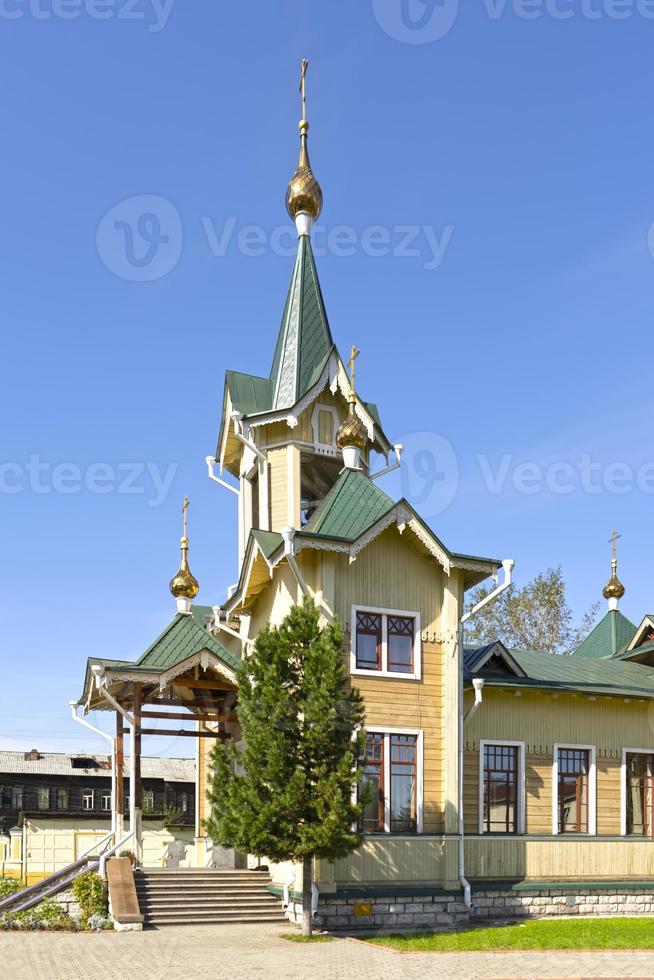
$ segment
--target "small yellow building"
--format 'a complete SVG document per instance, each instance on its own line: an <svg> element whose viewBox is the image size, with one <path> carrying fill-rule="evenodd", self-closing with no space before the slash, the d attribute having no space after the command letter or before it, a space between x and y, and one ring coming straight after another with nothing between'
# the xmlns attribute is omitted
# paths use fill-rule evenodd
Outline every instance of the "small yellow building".
<svg viewBox="0 0 654 980"><path fill-rule="evenodd" d="M622 590L615 567L605 593L611 608L572 657L509 650L494 636L482 649L463 648L466 591L493 575L499 591L511 584L513 561L460 554L425 523L407 499L394 500L381 489L378 477L401 464L401 447L393 444L376 403L363 399L355 384L356 348L343 357L333 339L312 250L311 230L322 208L322 193L309 163L306 118L302 118L300 161L288 189L287 208L297 228L297 252L268 377L227 370L216 455L208 461L212 477L236 492L240 575L227 600L211 608L191 606L198 589L187 567L188 540L183 537L183 566L173 584L179 615L138 663L90 662L82 702L85 706L140 705L149 699L188 706L197 716L202 735L238 736L238 717L224 706L235 693L234 670L266 623L279 624L292 605L309 595L327 622L337 616L345 628L344 660L352 683L363 693L366 715L366 778L375 790L363 817L364 843L356 853L335 863L316 861L316 911L326 925L403 926L430 925L503 912L650 911L654 886L654 619L636 628L617 609ZM207 770L212 738L199 738L197 862L204 862ZM273 887L294 912L299 885L294 867L272 867ZM203 688L216 696L203 717L197 695ZM395 368L395 383L411 385L400 361ZM134 682L140 686L136 702L129 693Z"/></svg>

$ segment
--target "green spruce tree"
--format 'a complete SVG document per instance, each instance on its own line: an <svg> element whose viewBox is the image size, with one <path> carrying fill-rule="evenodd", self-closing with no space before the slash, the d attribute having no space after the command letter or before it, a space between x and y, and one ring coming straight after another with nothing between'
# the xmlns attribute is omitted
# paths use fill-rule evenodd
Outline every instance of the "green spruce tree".
<svg viewBox="0 0 654 980"><path fill-rule="evenodd" d="M353 852L361 843L361 836L355 829L362 805L353 801L353 792L362 775L359 763L362 754L364 713L361 695L349 686L343 663L343 633L337 621L319 628L319 611L308 598L301 606L294 606L279 628L265 627L238 672L238 712L243 747L237 749L234 742L217 743L211 757L212 776L209 797L213 809L206 830L217 843L273 860L303 863L303 932L311 936L311 902L314 856L333 860Z"/></svg>

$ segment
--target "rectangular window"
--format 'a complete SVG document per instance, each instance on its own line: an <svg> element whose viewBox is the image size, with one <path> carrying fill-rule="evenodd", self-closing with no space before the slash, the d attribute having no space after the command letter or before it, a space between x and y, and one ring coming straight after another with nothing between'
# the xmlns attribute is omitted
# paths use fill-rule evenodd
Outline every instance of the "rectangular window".
<svg viewBox="0 0 654 980"><path fill-rule="evenodd" d="M390 832L401 833L415 833L417 828L417 737L413 735L391 735L390 740L391 757L390 762Z"/></svg>
<svg viewBox="0 0 654 980"><path fill-rule="evenodd" d="M351 672L376 672L382 675L404 675L413 679L420 679L421 670L420 643L420 613L370 608L353 607L352 612L351 628L352 632Z"/></svg>
<svg viewBox="0 0 654 980"><path fill-rule="evenodd" d="M12 802L12 809L17 811L22 810L23 806L23 786L13 787L11 796Z"/></svg>
<svg viewBox="0 0 654 980"><path fill-rule="evenodd" d="M360 831L369 833L383 832L385 828L384 760L384 735L367 733L362 784L369 787L368 794L368 800L360 819Z"/></svg>
<svg viewBox="0 0 654 980"><path fill-rule="evenodd" d="M49 810L50 804L50 791L48 787L37 787L37 809L41 811L45 811Z"/></svg>
<svg viewBox="0 0 654 980"><path fill-rule="evenodd" d="M388 670L409 673L413 673L415 619L407 617L396 617L388 616Z"/></svg>
<svg viewBox="0 0 654 980"><path fill-rule="evenodd" d="M183 813L188 813L188 808L189 798L187 792L181 791L176 794L177 804L177 808Z"/></svg>
<svg viewBox="0 0 654 980"><path fill-rule="evenodd" d="M154 812L154 791L151 789L144 789L142 795L142 810L143 814L149 814Z"/></svg>
<svg viewBox="0 0 654 980"><path fill-rule="evenodd" d="M359 828L363 833L415 833L421 831L421 737L417 734L367 732L362 785L368 787L368 799L361 817Z"/></svg>
<svg viewBox="0 0 654 980"><path fill-rule="evenodd" d="M380 615L365 613L358 613L356 621L356 665L358 669L380 670L382 665L382 619Z"/></svg>
<svg viewBox="0 0 654 980"><path fill-rule="evenodd" d="M627 788L626 803L627 807L626 820L626 833L631 836L654 837L654 754L638 753L626 753L626 770Z"/></svg>
<svg viewBox="0 0 654 980"><path fill-rule="evenodd" d="M495 744L483 746L483 770L482 779L483 809L483 833L516 833L518 829L518 815L519 757L519 746Z"/></svg>
<svg viewBox="0 0 654 980"><path fill-rule="evenodd" d="M558 833L589 833L589 788L590 754L588 749L566 748L558 748Z"/></svg>
<svg viewBox="0 0 654 980"><path fill-rule="evenodd" d="M63 786L56 789L56 806L57 810L69 810L69 790Z"/></svg>
<svg viewBox="0 0 654 980"><path fill-rule="evenodd" d="M102 811L110 811L112 807L112 796L110 790L101 790L101 807Z"/></svg>
<svg viewBox="0 0 654 980"><path fill-rule="evenodd" d="M91 789L84 789L82 792L82 807L84 811L89 811L94 809L94 791Z"/></svg>

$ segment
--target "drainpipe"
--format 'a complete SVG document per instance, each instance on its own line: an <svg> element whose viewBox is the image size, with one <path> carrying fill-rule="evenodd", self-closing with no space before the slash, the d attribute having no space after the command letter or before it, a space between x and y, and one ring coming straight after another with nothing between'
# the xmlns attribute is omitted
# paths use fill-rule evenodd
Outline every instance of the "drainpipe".
<svg viewBox="0 0 654 980"><path fill-rule="evenodd" d="M369 479L374 481L400 468L401 464L401 460L404 449L403 444L396 444L393 446L393 450L396 462L388 465L382 470L370 475Z"/></svg>
<svg viewBox="0 0 654 980"><path fill-rule="evenodd" d="M255 455L263 464L267 464L267 458L252 441L247 438L244 434L244 429L242 421L243 415L239 412L232 412L231 417L234 423L234 434L237 440L252 451Z"/></svg>
<svg viewBox="0 0 654 980"><path fill-rule="evenodd" d="M126 721L129 727L130 743L130 831L136 843L136 813L135 790L136 764L135 739L135 727L133 718L116 700L101 683L105 668L100 665L92 665L91 669L94 676L97 690L101 695Z"/></svg>
<svg viewBox="0 0 654 980"><path fill-rule="evenodd" d="M205 460L208 470L209 479L215 482L224 488L230 491L238 497L240 494L240 489L233 486L224 480L215 475L215 471L214 469L216 461L213 456L206 456Z"/></svg>
<svg viewBox="0 0 654 980"><path fill-rule="evenodd" d="M458 630L458 757L458 851L459 879L464 891L464 901L467 908L472 909L471 887L465 876L464 821L463 806L463 777L464 755L463 741L464 727L463 693L464 683L464 625L489 603L493 601L511 585L515 561L511 559L506 559L501 562L504 570L504 581L500 584L487 596L459 619ZM483 681L481 686L475 686L475 703L468 715L480 705L482 698Z"/></svg>
<svg viewBox="0 0 654 980"><path fill-rule="evenodd" d="M284 554L292 570L298 584L305 597L310 597L310 592L300 570L294 555L294 538L296 533L296 529L291 527L287 527L280 530L284 541Z"/></svg>
<svg viewBox="0 0 654 980"><path fill-rule="evenodd" d="M115 807L116 802L117 784L116 753L116 738L108 733L97 727L76 713L79 706L79 702L71 700L69 703L73 720L98 735L108 740L111 745L111 769L112 791L112 824L111 828L114 835L118 833L118 827L117 823L118 817Z"/></svg>

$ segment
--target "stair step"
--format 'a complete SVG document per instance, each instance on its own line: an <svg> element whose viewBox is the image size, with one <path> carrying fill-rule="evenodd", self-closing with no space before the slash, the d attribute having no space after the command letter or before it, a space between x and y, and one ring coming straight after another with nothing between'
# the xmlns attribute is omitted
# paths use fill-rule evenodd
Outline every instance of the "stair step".
<svg viewBox="0 0 654 980"><path fill-rule="evenodd" d="M219 923L250 923L271 922L283 924L288 924L288 919L282 914L267 913L259 915L240 914L230 915L217 915L213 914L204 917L170 916L144 917L144 925L157 927L167 925L191 925Z"/></svg>

